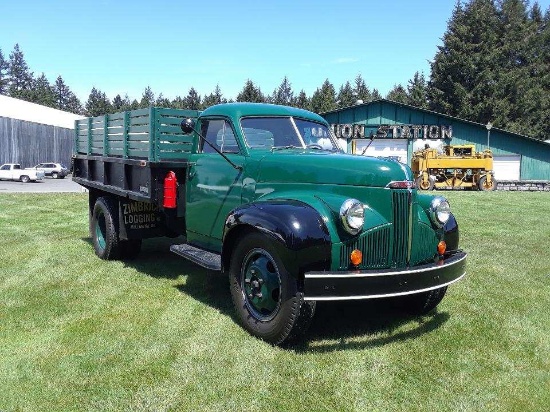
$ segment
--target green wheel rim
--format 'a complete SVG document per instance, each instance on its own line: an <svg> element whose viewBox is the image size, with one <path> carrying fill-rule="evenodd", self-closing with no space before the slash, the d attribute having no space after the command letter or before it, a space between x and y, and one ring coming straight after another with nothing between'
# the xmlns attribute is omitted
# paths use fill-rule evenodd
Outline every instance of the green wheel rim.
<svg viewBox="0 0 550 412"><path fill-rule="evenodd" d="M104 214L102 212L98 213L95 229L96 237L98 246L102 249L105 249L106 245L105 235L106 233L106 227L105 218Z"/></svg>
<svg viewBox="0 0 550 412"><path fill-rule="evenodd" d="M243 292L246 305L248 309L256 319L263 321L269 321L275 317L280 308L280 300L281 280L279 271L275 262L271 255L263 249L252 249L246 256L243 262L241 274L241 289Z"/></svg>

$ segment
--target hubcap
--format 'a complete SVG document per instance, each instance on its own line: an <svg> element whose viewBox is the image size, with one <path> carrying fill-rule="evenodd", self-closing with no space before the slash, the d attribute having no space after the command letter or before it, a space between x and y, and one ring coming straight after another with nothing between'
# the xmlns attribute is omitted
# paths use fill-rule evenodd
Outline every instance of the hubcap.
<svg viewBox="0 0 550 412"><path fill-rule="evenodd" d="M273 318L277 313L280 307L280 275L277 267L273 259L269 253L262 249L254 249L248 253L244 260L241 275L241 287L244 295L246 306L256 319L267 321Z"/></svg>
<svg viewBox="0 0 550 412"><path fill-rule="evenodd" d="M105 234L106 226L105 221L105 217L103 213L99 213L98 215L95 229L97 242L99 247L104 250L106 246Z"/></svg>

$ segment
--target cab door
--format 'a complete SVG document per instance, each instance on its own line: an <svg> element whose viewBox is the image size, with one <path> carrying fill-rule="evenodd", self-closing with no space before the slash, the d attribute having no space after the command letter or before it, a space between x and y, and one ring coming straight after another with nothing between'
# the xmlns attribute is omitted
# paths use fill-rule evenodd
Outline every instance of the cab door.
<svg viewBox="0 0 550 412"><path fill-rule="evenodd" d="M215 251L221 251L221 241L225 219L229 212L241 203L241 197L243 174L245 159L236 139L234 130L230 121L223 118L205 118L201 120L200 129L201 133L211 145L199 139L197 154L192 155L187 184L186 222L187 232L187 241L192 244ZM212 145L226 156L234 165L214 150Z"/></svg>

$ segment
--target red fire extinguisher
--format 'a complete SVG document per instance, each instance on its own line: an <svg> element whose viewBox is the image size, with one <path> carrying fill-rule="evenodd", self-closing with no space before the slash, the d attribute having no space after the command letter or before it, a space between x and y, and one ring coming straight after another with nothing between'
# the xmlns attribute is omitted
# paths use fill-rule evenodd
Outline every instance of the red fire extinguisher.
<svg viewBox="0 0 550 412"><path fill-rule="evenodd" d="M163 208L176 208L177 192L177 187L178 185L176 176L173 171L169 171L166 176L164 180L164 187Z"/></svg>

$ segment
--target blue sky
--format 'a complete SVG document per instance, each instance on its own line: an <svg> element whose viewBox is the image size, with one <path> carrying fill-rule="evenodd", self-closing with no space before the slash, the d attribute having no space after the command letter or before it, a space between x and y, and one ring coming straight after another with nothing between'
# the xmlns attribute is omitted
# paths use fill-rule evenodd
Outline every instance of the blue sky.
<svg viewBox="0 0 550 412"><path fill-rule="evenodd" d="M3 0L0 9L0 47L6 59L18 42L31 69L37 76L44 72L52 84L59 74L84 104L93 86L99 88L111 99L118 94L140 99L145 86L150 86L156 96L160 93L171 99L178 95L184 97L193 86L201 96L211 93L218 83L225 98L235 98L249 78L266 94L271 94L287 75L296 94L303 89L309 97L327 78L337 88L361 74L370 88L377 88L383 96L396 84L406 85L417 70L429 77L429 61L434 57L454 8L455 0L333 1L318 0L270 1L144 1L106 1L22 1ZM549 8L550 0L541 0L542 10Z"/></svg>

